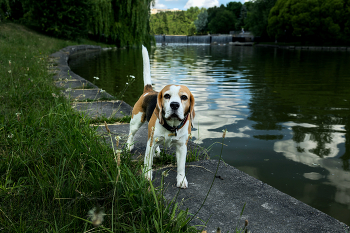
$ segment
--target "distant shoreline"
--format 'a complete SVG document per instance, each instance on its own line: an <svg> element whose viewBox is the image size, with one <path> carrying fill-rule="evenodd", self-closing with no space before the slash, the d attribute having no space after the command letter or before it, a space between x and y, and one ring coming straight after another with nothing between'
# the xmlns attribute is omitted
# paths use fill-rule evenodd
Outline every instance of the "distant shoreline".
<svg viewBox="0 0 350 233"><path fill-rule="evenodd" d="M262 47L269 47L285 49L296 50L310 50L327 51L346 51L350 52L350 46L306 46L288 45L269 44L262 44L258 43L260 44L256 44L253 46Z"/></svg>

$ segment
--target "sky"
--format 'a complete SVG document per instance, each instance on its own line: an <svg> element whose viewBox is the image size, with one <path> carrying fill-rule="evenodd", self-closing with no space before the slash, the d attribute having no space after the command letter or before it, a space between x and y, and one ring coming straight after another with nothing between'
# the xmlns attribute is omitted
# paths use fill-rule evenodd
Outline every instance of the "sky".
<svg viewBox="0 0 350 233"><path fill-rule="evenodd" d="M234 1L243 3L250 0L156 0L156 5L152 8L163 9L173 9L186 10L191 7L195 7L196 6L200 8L202 7L207 8L215 6L219 6L222 4L226 5L229 1L230 2Z"/></svg>

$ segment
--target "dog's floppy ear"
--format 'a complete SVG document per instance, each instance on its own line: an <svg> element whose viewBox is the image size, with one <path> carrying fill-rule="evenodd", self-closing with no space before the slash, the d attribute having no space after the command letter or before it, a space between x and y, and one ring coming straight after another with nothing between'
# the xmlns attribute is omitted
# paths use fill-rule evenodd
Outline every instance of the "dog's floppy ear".
<svg viewBox="0 0 350 233"><path fill-rule="evenodd" d="M155 108L154 112L158 118L159 119L159 123L163 125L164 124L163 115L162 117L163 103L163 95L162 91L158 93L157 102L156 108Z"/></svg>
<svg viewBox="0 0 350 233"><path fill-rule="evenodd" d="M190 114L191 124L193 124L193 120L195 116L194 106L195 104L194 95L193 97L192 93L190 93Z"/></svg>

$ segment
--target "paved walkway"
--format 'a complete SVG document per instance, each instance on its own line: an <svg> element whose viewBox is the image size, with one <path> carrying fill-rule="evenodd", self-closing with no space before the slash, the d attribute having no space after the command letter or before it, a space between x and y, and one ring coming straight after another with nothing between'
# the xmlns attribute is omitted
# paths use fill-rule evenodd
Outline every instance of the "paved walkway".
<svg viewBox="0 0 350 233"><path fill-rule="evenodd" d="M249 223L248 228L250 232L287 233L306 232L311 233L332 232L350 232L349 227L335 219L252 177L225 163L221 162L216 177L214 175L218 164L218 160L202 160L198 162L187 163L186 172L189 188L180 190L176 186L176 168L168 167L154 172L154 184L159 187L162 171L168 171L168 176L164 178L165 192L165 199L172 200L175 196L183 209L188 208L190 213L195 214L201 206L214 180L212 188L205 203L191 223L193 225L205 225L203 221L208 223L202 228L208 232L215 232L219 226L223 232L234 232L238 223L239 228L243 227L246 219ZM54 80L57 86L64 87L64 94L72 100L72 107L83 114L93 118L99 117L118 118L131 113L131 107L122 101L116 100L110 94L103 92L94 84L73 73L68 66L69 56L76 53L96 52L102 49L96 46L70 46L51 55L51 61L53 65L50 69L54 76ZM135 136L135 157L142 157L145 151L147 136L147 126L145 123ZM110 124L109 128L113 134L122 136L122 143L126 141L129 130L129 124ZM206 157L206 151L193 143L189 143L189 150L198 151L202 158ZM102 137L106 136L104 125L97 128ZM245 203L245 208L242 216L239 216ZM83 100L88 100L91 102L78 102Z"/></svg>

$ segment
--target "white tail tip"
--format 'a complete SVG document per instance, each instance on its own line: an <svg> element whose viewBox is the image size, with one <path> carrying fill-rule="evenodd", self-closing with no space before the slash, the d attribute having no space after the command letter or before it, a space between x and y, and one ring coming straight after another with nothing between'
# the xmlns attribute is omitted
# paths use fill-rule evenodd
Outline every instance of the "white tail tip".
<svg viewBox="0 0 350 233"><path fill-rule="evenodd" d="M151 78L150 68L150 64L149 55L147 50L145 46L143 45L142 46L143 67L143 72L144 86L148 84L151 85L152 85Z"/></svg>

